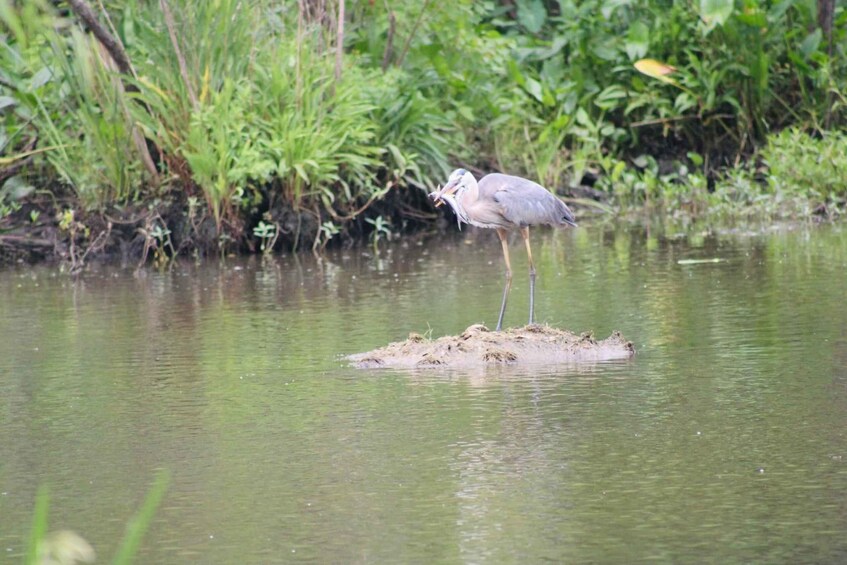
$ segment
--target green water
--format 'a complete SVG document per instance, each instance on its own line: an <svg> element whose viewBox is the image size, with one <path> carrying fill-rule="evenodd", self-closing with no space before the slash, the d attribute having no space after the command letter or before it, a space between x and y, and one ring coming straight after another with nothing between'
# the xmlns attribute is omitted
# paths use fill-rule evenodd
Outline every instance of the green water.
<svg viewBox="0 0 847 565"><path fill-rule="evenodd" d="M51 267L13 268L0 272L0 561L21 562L38 485L50 486L50 530L73 529L93 545L101 562L109 562L159 468L171 471L171 484L137 556L140 563L395 562L483 563L520 562L614 563L657 562L831 563L847 561L847 228L829 226L690 236L597 226L566 232L535 231L533 248L539 267L537 317L544 322L604 337L617 328L639 349L634 361L561 367L495 368L482 372L356 370L346 367L340 355L371 349L416 333L455 334L474 322L495 323L503 275L499 246L491 233L391 244L375 258L360 250L334 252L319 261L310 256L180 263L168 272L97 265L76 282ZM512 254L515 277L506 325L525 324L527 301L526 258L518 238Z"/></svg>

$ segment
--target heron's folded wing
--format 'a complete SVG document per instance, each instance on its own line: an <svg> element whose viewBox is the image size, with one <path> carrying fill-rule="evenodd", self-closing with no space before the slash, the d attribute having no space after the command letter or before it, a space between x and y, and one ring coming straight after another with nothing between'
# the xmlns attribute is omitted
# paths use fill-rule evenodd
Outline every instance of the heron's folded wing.
<svg viewBox="0 0 847 565"><path fill-rule="evenodd" d="M527 180L527 184L516 187L506 186L495 192L494 198L500 206L502 215L509 221L522 227L543 224L559 225L563 223L562 218L569 215L569 210L558 198L542 187Z"/></svg>

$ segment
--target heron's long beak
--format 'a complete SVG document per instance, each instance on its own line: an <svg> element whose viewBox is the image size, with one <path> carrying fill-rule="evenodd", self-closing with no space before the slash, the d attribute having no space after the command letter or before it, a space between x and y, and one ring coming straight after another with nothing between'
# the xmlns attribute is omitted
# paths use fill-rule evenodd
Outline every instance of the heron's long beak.
<svg viewBox="0 0 847 565"><path fill-rule="evenodd" d="M439 185L436 190L428 194L428 197L433 201L435 208L439 207L444 204L442 197L443 192L440 185Z"/></svg>
<svg viewBox="0 0 847 565"><path fill-rule="evenodd" d="M449 183L442 188L430 194L430 196L434 202L435 207L439 207L445 203L444 196L447 195L451 195L455 193L457 189L458 185L458 181L454 181Z"/></svg>

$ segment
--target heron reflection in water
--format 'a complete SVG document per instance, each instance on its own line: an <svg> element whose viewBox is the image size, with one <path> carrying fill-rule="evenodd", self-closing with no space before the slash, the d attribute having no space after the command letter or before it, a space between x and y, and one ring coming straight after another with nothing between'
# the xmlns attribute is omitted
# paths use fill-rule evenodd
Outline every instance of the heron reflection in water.
<svg viewBox="0 0 847 565"><path fill-rule="evenodd" d="M506 279L496 331L501 330L512 278L507 236L510 231L519 230L525 244L528 254L530 285L529 325L534 323L534 295L536 272L532 257L528 227L538 225L550 225L558 227L571 226L576 227L574 216L565 203L539 184L520 177L496 173L486 175L478 181L471 173L464 169L457 169L451 173L445 186L429 195L437 207L446 202L456 215L458 222L496 230L501 243L506 267Z"/></svg>

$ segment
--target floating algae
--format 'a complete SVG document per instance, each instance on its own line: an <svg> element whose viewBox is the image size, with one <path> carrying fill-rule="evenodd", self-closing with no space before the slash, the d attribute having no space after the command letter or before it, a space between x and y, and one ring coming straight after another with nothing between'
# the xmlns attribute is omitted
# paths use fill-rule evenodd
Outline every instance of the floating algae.
<svg viewBox="0 0 847 565"><path fill-rule="evenodd" d="M444 336L433 341L413 332L404 342L396 342L369 352L351 355L346 358L355 366L361 368L405 368L474 367L490 365L549 364L626 359L635 353L632 343L624 339L619 332L614 332L606 339L597 342L589 331L580 335L563 330L537 324L496 332L489 331L485 326L479 324L468 327L460 336Z"/></svg>

